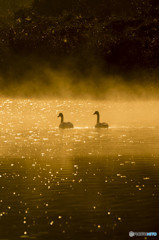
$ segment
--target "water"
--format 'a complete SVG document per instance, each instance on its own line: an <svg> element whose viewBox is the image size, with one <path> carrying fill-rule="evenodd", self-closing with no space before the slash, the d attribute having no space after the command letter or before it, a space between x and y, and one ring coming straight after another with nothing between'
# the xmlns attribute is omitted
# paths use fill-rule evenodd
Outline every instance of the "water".
<svg viewBox="0 0 159 240"><path fill-rule="evenodd" d="M89 101L17 100L2 99L0 103L0 200L0 239L54 239L58 240L65 239L90 240L102 239L129 239L129 231L143 232L158 231L159 209L158 205L159 199L159 131L158 114L157 109L159 104L155 102L125 103L110 103ZM64 112L65 120L74 122L75 128L66 130L58 129L59 120L57 116L60 111ZM91 114L98 109L101 113L101 120L110 123L110 129L94 129L96 118Z"/></svg>

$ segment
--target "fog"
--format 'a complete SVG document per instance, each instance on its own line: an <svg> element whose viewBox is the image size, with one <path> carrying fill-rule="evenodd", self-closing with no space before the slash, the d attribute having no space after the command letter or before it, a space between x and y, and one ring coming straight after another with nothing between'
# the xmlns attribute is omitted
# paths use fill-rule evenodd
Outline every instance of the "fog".
<svg viewBox="0 0 159 240"><path fill-rule="evenodd" d="M1 96L8 97L30 97L37 98L70 99L86 99L119 101L120 100L126 101L139 100L157 100L159 91L158 76L158 72L150 70L146 71L132 71L127 74L103 73L103 71L96 66L90 66L90 70L88 67L88 72L83 72L69 62L62 67L51 68L50 66L43 62L38 64L31 61L28 65L22 61L17 71L16 67L13 69L8 68L8 73L5 75L0 75L0 90Z"/></svg>
<svg viewBox="0 0 159 240"><path fill-rule="evenodd" d="M137 0L128 1L100 0L98 4L94 1L86 0L69 1L45 0L0 0L0 66L0 187L1 191L0 204L0 235L2 239L18 239L22 238L35 239L74 239L78 240L89 239L94 240L98 239L127 240L131 230L136 231L151 231L157 231L159 215L158 207L159 185L159 90L158 25L159 21L158 16L159 5L156 0L141 1ZM59 126L60 122L59 113L64 113L64 123ZM100 122L96 125L98 117L92 113L99 110L100 116Z"/></svg>
<svg viewBox="0 0 159 240"><path fill-rule="evenodd" d="M96 121L96 117L92 115L94 111L98 110L101 115L101 120L109 123L110 127L155 127L159 126L158 121L159 117L158 114L159 100L158 74L153 71L137 71L133 73L125 75L113 74L105 74L96 67L91 67L87 73L83 72L83 74L76 69L70 62L62 68L52 68L46 64L40 64L30 63L27 71L22 68L23 61L20 66L20 73L13 74L12 70L6 77L1 77L0 81L1 91L1 124L4 125L12 122L16 123L15 128L25 130L36 126L41 129L50 128L54 128L59 126L59 120L57 116L59 112L64 112L65 120L73 122L75 127L94 127Z"/></svg>

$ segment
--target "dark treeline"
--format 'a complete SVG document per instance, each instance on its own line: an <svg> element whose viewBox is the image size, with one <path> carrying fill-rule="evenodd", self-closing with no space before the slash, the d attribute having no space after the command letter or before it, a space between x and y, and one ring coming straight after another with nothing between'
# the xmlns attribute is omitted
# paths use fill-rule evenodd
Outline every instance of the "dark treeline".
<svg viewBox="0 0 159 240"><path fill-rule="evenodd" d="M14 11L9 10L9 14L1 16L0 21L0 71L1 75L9 79L9 77L22 79L23 75L37 64L46 64L53 69L56 68L66 67L70 70L75 70L79 73L88 75L94 66L104 74L129 74L133 71L141 71L149 69L158 69L159 63L159 2L156 0L129 0L131 1L123 0L101 0L97 1L91 0L34 0L29 8L22 4Z"/></svg>
<svg viewBox="0 0 159 240"><path fill-rule="evenodd" d="M66 11L73 12L77 14L102 17L113 15L120 16L130 16L137 16L144 13L145 14L149 13L153 9L155 12L158 6L158 1L156 0L128 0L130 1L124 0L119 0L121 1L115 0L68 0L34 0L33 3L33 8L40 14L46 15L49 16L57 16L62 14Z"/></svg>

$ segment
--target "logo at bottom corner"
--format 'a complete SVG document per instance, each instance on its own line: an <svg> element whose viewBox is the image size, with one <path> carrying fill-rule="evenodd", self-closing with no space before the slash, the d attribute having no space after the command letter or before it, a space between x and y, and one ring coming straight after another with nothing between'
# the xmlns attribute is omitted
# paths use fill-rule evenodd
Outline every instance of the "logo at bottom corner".
<svg viewBox="0 0 159 240"><path fill-rule="evenodd" d="M151 236L157 236L157 232L136 232L130 231L129 234L130 237L139 236L137 237L144 236L148 237Z"/></svg>

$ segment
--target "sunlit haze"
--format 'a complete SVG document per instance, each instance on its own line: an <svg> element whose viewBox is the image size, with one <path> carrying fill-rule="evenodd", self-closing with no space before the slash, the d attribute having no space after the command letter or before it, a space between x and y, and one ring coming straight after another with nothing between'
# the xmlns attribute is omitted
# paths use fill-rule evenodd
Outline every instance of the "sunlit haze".
<svg viewBox="0 0 159 240"><path fill-rule="evenodd" d="M39 240L113 240L145 239L158 239L159 207L159 55L159 0L97 0L0 0L0 240L34 239Z"/></svg>

